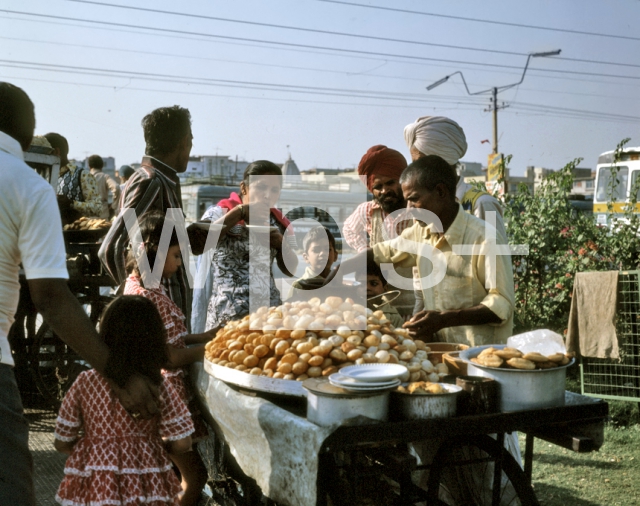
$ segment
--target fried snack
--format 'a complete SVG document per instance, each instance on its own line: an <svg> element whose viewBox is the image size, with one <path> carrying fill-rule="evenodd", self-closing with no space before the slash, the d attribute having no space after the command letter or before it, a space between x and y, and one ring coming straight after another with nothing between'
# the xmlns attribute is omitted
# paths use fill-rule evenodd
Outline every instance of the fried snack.
<svg viewBox="0 0 640 506"><path fill-rule="evenodd" d="M350 299L330 297L324 300L313 298L308 301L286 302L276 307L263 307L240 320L228 322L205 347L205 356L209 361L250 374L287 380L297 380L327 376L348 365L371 363L391 363L405 365L414 375L413 380L427 379L427 374L420 375L421 363L427 358L425 343L413 341L405 329L395 329L381 312L374 312ZM428 378L433 382L440 381L437 373ZM89 221L85 218L79 225L85 226ZM362 328L367 330L351 330L355 328Z"/></svg>
<svg viewBox="0 0 640 506"><path fill-rule="evenodd" d="M523 358L512 358L507 360L507 364L511 367L516 369L527 370L534 370L536 367L536 363L527 359Z"/></svg>
<svg viewBox="0 0 640 506"><path fill-rule="evenodd" d="M504 347L506 348L494 350L494 354L505 360L513 358L522 358L523 354L520 350L514 348Z"/></svg>
<svg viewBox="0 0 640 506"><path fill-rule="evenodd" d="M65 225L62 230L95 230L105 228L109 228L112 223L104 219L99 218L95 218L91 219L86 217L82 217L72 223Z"/></svg>
<svg viewBox="0 0 640 506"><path fill-rule="evenodd" d="M570 356L564 355L561 361L562 362L558 362L560 363L558 364L563 366L569 364L569 363L571 360Z"/></svg>
<svg viewBox="0 0 640 506"><path fill-rule="evenodd" d="M481 365L488 367L492 367L497 368L501 367L504 362L502 358L495 354L491 353L487 354L478 356L478 360Z"/></svg>
<svg viewBox="0 0 640 506"><path fill-rule="evenodd" d="M496 348L492 347L488 347L490 348L486 348L479 353L478 357L483 356L490 354L494 354L496 350Z"/></svg>
<svg viewBox="0 0 640 506"><path fill-rule="evenodd" d="M549 359L545 356L537 352L530 352L521 357L526 360L533 361L531 362L541 363L549 361Z"/></svg>
<svg viewBox="0 0 640 506"><path fill-rule="evenodd" d="M565 355L561 353L556 353L552 355L550 355L547 357L549 361L553 362L558 363L562 362L565 357Z"/></svg>
<svg viewBox="0 0 640 506"><path fill-rule="evenodd" d="M408 384L406 388L402 387L398 387L398 390L404 393L419 395L434 394L441 394L445 392L441 384L432 382L424 381L416 381Z"/></svg>

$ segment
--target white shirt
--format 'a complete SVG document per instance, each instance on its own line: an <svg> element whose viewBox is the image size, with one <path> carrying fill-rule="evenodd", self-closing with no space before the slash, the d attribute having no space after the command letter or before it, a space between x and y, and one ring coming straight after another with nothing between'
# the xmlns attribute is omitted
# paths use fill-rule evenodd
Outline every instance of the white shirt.
<svg viewBox="0 0 640 506"><path fill-rule="evenodd" d="M17 308L19 297L19 270L21 262L27 279L60 278L67 279L66 256L60 215L54 191L50 184L25 163L20 145L16 140L0 131L0 363L14 365L7 337Z"/></svg>

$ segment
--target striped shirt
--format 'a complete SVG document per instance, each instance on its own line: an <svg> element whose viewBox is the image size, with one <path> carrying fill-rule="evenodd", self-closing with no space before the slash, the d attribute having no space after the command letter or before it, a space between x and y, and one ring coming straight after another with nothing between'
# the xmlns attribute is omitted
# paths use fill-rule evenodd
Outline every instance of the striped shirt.
<svg viewBox="0 0 640 506"><path fill-rule="evenodd" d="M138 219L149 210L159 210L166 213L168 208L182 208L179 179L174 169L153 157L145 156L142 160L141 166L130 178L121 195L120 201L121 211L114 221L107 235L104 239L98 254L105 268L118 284L123 283L127 277L125 269L127 251L129 244L129 236L125 226L123 208L134 208ZM165 285L170 297L187 317L188 323L191 307L191 296L187 279L186 268L189 264L189 258L183 258L181 267L175 275Z"/></svg>
<svg viewBox="0 0 640 506"><path fill-rule="evenodd" d="M359 205L349 217L345 221L343 227L343 233L344 239L352 248L358 252L362 251L371 246L368 242L372 235L372 216L375 209L380 209L384 220L384 231L387 235L387 240L393 238L401 233L406 228L413 224L413 218L409 216L405 220L401 217L395 219L394 221L386 219L389 214L385 212L377 202L373 201L369 201ZM396 226L397 234L393 233L393 226Z"/></svg>

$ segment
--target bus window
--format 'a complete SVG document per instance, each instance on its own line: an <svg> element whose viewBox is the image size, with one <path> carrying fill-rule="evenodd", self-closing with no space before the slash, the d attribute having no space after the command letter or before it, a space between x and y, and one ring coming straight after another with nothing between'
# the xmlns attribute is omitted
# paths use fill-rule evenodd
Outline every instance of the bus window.
<svg viewBox="0 0 640 506"><path fill-rule="evenodd" d="M611 167L600 167L598 175L598 183L596 191L596 200L600 202L606 202L609 200L609 196L611 181ZM628 181L628 167L623 167L619 166L616 178L617 180L613 189L613 201L618 202L626 200L628 191L627 189Z"/></svg>
<svg viewBox="0 0 640 506"><path fill-rule="evenodd" d="M637 182L638 177L640 174L640 170L636 170L632 171L632 178L631 185L629 190L631 191L634 187L635 186L640 184L640 183ZM639 186L636 195L636 202L640 202L640 188Z"/></svg>

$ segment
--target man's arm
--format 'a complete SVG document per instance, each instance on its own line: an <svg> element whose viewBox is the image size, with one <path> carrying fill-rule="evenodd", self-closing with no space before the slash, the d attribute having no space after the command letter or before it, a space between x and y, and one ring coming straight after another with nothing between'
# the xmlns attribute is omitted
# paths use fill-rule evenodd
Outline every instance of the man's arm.
<svg viewBox="0 0 640 506"><path fill-rule="evenodd" d="M105 344L99 337L93 325L77 300L70 291L66 280L61 278L28 279L28 283L32 299L37 309L54 332L95 368L99 373L104 374L107 367L109 355L109 350ZM146 418L153 416L158 410L156 402L158 392L156 388L148 379L139 376L130 378L122 388L114 388L125 408L139 413Z"/></svg>
<svg viewBox="0 0 640 506"><path fill-rule="evenodd" d="M124 221L124 217L121 213L115 219L97 254L105 268L112 278L120 285L126 278L125 264L126 260L126 250L129 243L128 233ZM161 189L158 183L153 184L151 179L141 177L139 173L134 173L127 186L123 198L123 208L134 208L138 218L152 207Z"/></svg>
<svg viewBox="0 0 640 506"><path fill-rule="evenodd" d="M120 187L118 183L112 178L108 175L106 175L106 181L109 188L112 194L113 199L111 207L117 214L119 207L120 191Z"/></svg>
<svg viewBox="0 0 640 506"><path fill-rule="evenodd" d="M480 304L476 306L468 308L442 311L432 310L421 311L413 316L410 321L404 324L403 327L408 329L413 336L420 339L425 339L430 342L434 339L433 335L442 329L457 326L493 324L499 324L503 320L484 305Z"/></svg>
<svg viewBox="0 0 640 506"><path fill-rule="evenodd" d="M358 252L365 250L368 246L366 231L367 229L366 216L368 208L367 203L364 203L359 205L345 221L343 225L343 236L348 245Z"/></svg>

